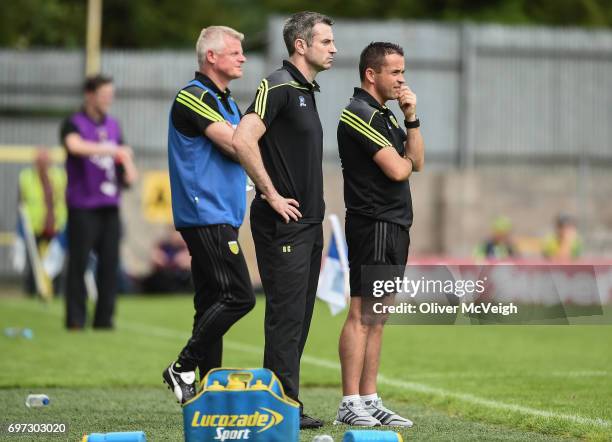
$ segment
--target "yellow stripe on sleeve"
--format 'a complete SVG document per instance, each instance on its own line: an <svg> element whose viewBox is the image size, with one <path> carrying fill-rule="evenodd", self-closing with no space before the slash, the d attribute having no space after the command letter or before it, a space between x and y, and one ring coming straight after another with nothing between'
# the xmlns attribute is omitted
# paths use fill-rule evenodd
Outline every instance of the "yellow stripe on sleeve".
<svg viewBox="0 0 612 442"><path fill-rule="evenodd" d="M200 110L199 114L206 114L207 118L211 120L216 122L220 121L220 122L224 121L224 117L215 110L204 102L199 100L194 96L184 91L180 91L177 97L177 102L179 97L185 102L187 102L191 104L190 108L196 108Z"/></svg>
<svg viewBox="0 0 612 442"><path fill-rule="evenodd" d="M223 121L223 118L221 120L207 112L201 109L202 108L195 105L189 101L185 100L182 96L177 96L176 101L182 104L203 117L213 122Z"/></svg>
<svg viewBox="0 0 612 442"><path fill-rule="evenodd" d="M262 120L263 120L265 114L267 101L267 97L269 89L269 85L267 79L263 79L258 89L255 105L255 111Z"/></svg>
<svg viewBox="0 0 612 442"><path fill-rule="evenodd" d="M370 134L359 127L349 120L348 120L343 117L341 117L340 121L341 121L352 127L354 129L359 132L379 146L384 147L388 146L387 144L383 143L379 140L374 137Z"/></svg>
<svg viewBox="0 0 612 442"><path fill-rule="evenodd" d="M348 124L355 129L366 136L377 144L381 146L390 146L393 144L376 130L359 117L348 110L344 109L342 113L341 120Z"/></svg>

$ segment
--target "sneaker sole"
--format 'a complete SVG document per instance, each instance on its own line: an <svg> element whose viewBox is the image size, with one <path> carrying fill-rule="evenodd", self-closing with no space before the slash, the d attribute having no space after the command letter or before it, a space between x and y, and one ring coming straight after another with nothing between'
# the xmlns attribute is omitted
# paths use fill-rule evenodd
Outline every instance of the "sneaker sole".
<svg viewBox="0 0 612 442"><path fill-rule="evenodd" d="M176 400L178 404L181 404L181 401L177 398L175 393L174 392L174 385L172 385L172 381L169 374L168 374L167 370L163 370L165 371L161 374L163 379L162 383L166 385L168 389Z"/></svg>
<svg viewBox="0 0 612 442"><path fill-rule="evenodd" d="M179 405L180 403L180 402L176 397L171 386L167 383L165 379L162 381L162 385L165 385L170 392L171 392L173 396L176 400Z"/></svg>

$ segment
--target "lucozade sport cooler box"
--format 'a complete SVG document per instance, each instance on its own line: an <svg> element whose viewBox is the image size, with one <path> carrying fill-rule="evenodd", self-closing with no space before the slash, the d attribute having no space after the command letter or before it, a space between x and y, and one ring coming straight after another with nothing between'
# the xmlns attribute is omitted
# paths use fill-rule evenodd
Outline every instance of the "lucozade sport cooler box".
<svg viewBox="0 0 612 442"><path fill-rule="evenodd" d="M299 440L299 404L285 395L282 385L272 371L263 368L251 369L220 369L211 370L202 381L202 391L190 401L184 404L183 411L185 442L196 442L219 441L291 442Z"/></svg>

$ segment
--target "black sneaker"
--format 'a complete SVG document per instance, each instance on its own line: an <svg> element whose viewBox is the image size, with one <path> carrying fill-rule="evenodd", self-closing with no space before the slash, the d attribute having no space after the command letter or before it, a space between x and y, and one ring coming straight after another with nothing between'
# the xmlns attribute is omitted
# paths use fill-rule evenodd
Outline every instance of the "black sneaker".
<svg viewBox="0 0 612 442"><path fill-rule="evenodd" d="M319 428L323 426L323 422L320 420L316 418L311 417L303 413L300 417L300 429L314 429Z"/></svg>
<svg viewBox="0 0 612 442"><path fill-rule="evenodd" d="M162 374L164 382L175 395L179 403L183 404L193 398L196 394L195 371L179 372L174 370L174 362L164 370Z"/></svg>

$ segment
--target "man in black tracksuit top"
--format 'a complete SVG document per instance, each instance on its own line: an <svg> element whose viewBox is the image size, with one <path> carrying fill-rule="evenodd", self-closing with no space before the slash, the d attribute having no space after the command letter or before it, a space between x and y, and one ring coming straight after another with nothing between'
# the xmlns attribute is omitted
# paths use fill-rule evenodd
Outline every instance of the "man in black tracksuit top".
<svg viewBox="0 0 612 442"><path fill-rule="evenodd" d="M271 369L279 377L288 396L298 401L300 360L306 342L313 310L323 247L322 223L324 214L322 160L322 131L314 93L320 89L314 79L317 73L330 68L336 51L333 40L331 19L315 12L301 12L293 15L285 24L283 34L289 53L289 60L261 82L254 101L236 130L233 141L240 160L258 188L251 209L251 224L259 269L266 298L264 367ZM318 428L323 422L303 414L302 410L300 428Z"/></svg>
<svg viewBox="0 0 612 442"><path fill-rule="evenodd" d="M351 305L340 338L339 348L342 370L343 397L336 418L336 423L360 426L392 425L410 427L413 423L384 407L376 388L384 318L379 316L372 324L366 320L372 319L367 307L372 297L362 279L362 266L384 266L385 279L402 276L407 259L410 240L409 229L412 223L412 203L408 179L413 171L421 170L424 160L423 141L416 116L416 95L405 85L403 49L395 44L376 42L367 46L361 54L359 69L362 88L356 88L349 104L342 112L337 132L339 152L343 170L346 213L346 232L350 273ZM404 117L405 131L385 103L393 98L397 100Z"/></svg>

